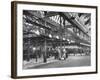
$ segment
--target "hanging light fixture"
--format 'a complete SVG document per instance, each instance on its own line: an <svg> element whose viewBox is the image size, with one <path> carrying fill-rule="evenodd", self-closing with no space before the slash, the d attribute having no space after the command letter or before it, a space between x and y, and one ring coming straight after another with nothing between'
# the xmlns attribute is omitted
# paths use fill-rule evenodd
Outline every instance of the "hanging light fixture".
<svg viewBox="0 0 100 80"><path fill-rule="evenodd" d="M49 37L52 38L52 36L53 35L49 34Z"/></svg>
<svg viewBox="0 0 100 80"><path fill-rule="evenodd" d="M62 39L65 40L65 38Z"/></svg>
<svg viewBox="0 0 100 80"><path fill-rule="evenodd" d="M57 39L59 39L59 36L56 36Z"/></svg>
<svg viewBox="0 0 100 80"><path fill-rule="evenodd" d="M34 32L38 35L40 35L40 32L37 30Z"/></svg>

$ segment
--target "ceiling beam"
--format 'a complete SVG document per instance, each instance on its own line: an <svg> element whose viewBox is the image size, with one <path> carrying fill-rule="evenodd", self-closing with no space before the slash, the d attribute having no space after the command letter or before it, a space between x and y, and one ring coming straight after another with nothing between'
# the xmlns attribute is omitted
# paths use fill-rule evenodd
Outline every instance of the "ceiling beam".
<svg viewBox="0 0 100 80"><path fill-rule="evenodd" d="M34 12L28 12L30 15L35 16L39 19L39 18L48 23L54 26L53 28L51 25L52 29L55 27L55 28L59 27L57 28L61 27L60 24L56 23L56 22L51 20L48 18L43 18L38 14ZM85 40L81 39L80 38L80 37L75 34L67 29L65 30L69 33L77 40L77 39L81 42L89 43ZM38 26L42 26L43 28L47 28L45 25L39 24L35 22L33 23ZM64 12L64 14L66 17L67 18L68 18L65 14ZM32 20L31 23L33 24ZM70 21L72 22L71 19ZM56 13L55 11L54 13ZM66 26L66 28L67 28L67 27Z"/></svg>
<svg viewBox="0 0 100 80"><path fill-rule="evenodd" d="M74 18L72 19L70 18L72 18L70 14L67 12L61 12L60 14L72 24L75 26L85 34L89 37L90 37L87 33L86 29L82 27L80 26L83 26L79 24Z"/></svg>
<svg viewBox="0 0 100 80"><path fill-rule="evenodd" d="M47 15L46 13L45 18L50 17L57 15L59 14L57 13L51 12L47 12Z"/></svg>

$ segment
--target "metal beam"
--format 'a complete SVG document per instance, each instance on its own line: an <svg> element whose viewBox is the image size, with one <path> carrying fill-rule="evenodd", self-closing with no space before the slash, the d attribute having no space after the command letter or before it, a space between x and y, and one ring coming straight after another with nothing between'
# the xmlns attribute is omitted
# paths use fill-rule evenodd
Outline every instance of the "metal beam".
<svg viewBox="0 0 100 80"><path fill-rule="evenodd" d="M74 25L79 29L85 34L89 37L90 37L87 33L86 29L80 26L83 26L79 24L75 19L70 19L72 18L70 14L67 12L63 12L65 13L61 12L63 13L59 13L63 15L62 16L68 20L68 21Z"/></svg>
<svg viewBox="0 0 100 80"><path fill-rule="evenodd" d="M51 12L47 12L47 15L46 13L45 18L50 17L57 15L59 14L57 13Z"/></svg>
<svg viewBox="0 0 100 80"><path fill-rule="evenodd" d="M38 14L34 12L29 12L30 14L37 17L38 18L39 18L48 23L55 26L56 29L57 27L60 28L61 26L57 23L53 21L48 18L43 18ZM85 40L79 38L81 37L79 37L75 34L67 29L66 30L67 32L71 34L74 38L79 40L81 43L81 41L87 43L89 43ZM41 26L45 28L48 28L44 26L46 25L39 24L35 22L33 23L36 25ZM54 13L56 13L55 11ZM64 13L64 15L65 15L65 14ZM72 21L71 20L71 22L72 22ZM51 27L52 27L52 26L51 25Z"/></svg>

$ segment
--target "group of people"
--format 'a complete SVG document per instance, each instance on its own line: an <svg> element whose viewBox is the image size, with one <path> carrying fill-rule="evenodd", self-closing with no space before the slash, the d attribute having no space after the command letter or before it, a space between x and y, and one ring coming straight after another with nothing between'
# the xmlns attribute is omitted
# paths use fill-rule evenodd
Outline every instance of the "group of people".
<svg viewBox="0 0 100 80"><path fill-rule="evenodd" d="M57 48L57 50L56 48L54 52L55 56L55 59L63 60L67 60L65 59L68 58L68 54L66 49L64 48Z"/></svg>
<svg viewBox="0 0 100 80"><path fill-rule="evenodd" d="M37 63L39 56L39 54L41 58L43 54L44 63L45 62L47 58L54 57L54 59L61 60L66 60L67 57L68 59L68 54L66 49L64 48L47 48L46 53L45 51L41 51L44 49L40 50L36 50L34 51L34 55Z"/></svg>

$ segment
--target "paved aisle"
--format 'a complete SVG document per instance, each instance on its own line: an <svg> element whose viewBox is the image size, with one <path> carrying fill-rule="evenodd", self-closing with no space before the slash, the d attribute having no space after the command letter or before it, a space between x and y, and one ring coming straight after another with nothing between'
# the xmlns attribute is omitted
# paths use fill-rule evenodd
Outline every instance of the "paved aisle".
<svg viewBox="0 0 100 80"><path fill-rule="evenodd" d="M66 67L73 67L86 66L90 66L91 62L90 60L90 56L69 56L68 59L64 60L58 60L58 61L45 64L36 66L34 67L30 67L30 69L39 68L53 68Z"/></svg>

